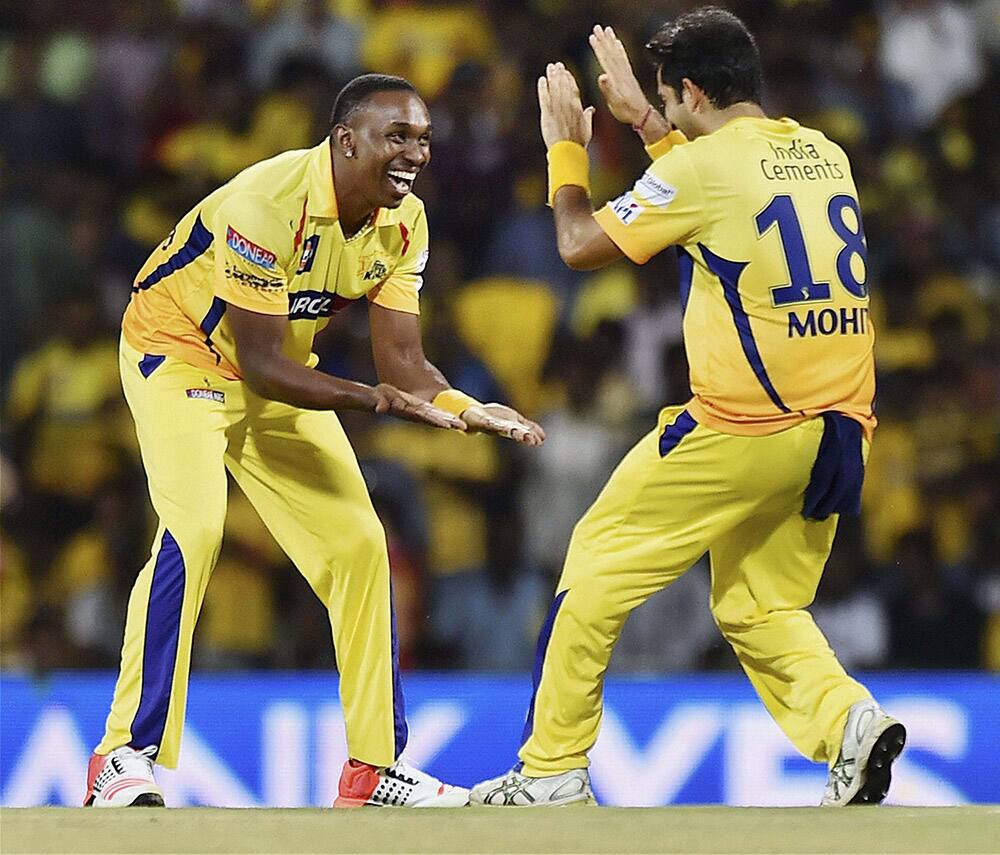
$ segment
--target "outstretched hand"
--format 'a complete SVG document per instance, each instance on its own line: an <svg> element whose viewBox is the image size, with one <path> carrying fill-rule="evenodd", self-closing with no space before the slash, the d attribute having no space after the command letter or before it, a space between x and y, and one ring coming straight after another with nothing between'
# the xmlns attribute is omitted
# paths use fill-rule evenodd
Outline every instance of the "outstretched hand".
<svg viewBox="0 0 1000 855"><path fill-rule="evenodd" d="M531 446L541 445L545 438L545 433L541 426L519 414L515 409L496 403L490 403L468 407L461 416L469 431L488 433L511 439L519 443Z"/></svg>
<svg viewBox="0 0 1000 855"><path fill-rule="evenodd" d="M538 79L538 92L541 132L547 148L551 148L555 143L564 140L587 146L591 138L594 107L583 108L577 83L572 74L561 62L547 64L545 76Z"/></svg>
<svg viewBox="0 0 1000 855"><path fill-rule="evenodd" d="M407 421L426 424L433 427L458 430L464 432L468 429L464 420L434 406L429 402L384 383L381 383L374 387L375 404L374 411L379 414L388 414Z"/></svg>

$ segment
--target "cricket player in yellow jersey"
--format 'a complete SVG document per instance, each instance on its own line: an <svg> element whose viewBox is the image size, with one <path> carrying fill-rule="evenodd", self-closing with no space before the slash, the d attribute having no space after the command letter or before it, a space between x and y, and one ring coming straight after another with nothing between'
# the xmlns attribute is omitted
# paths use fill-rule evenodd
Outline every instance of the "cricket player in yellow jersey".
<svg viewBox="0 0 1000 855"><path fill-rule="evenodd" d="M629 612L679 577L706 551L711 557L711 608L717 624L773 718L803 755L830 767L822 804L881 803L887 792L892 762L904 746L905 728L881 710L865 687L847 675L806 610L812 601L834 538L839 512L858 513L865 457L874 426L873 332L868 315L864 232L850 166L844 152L820 133L788 119L770 120L761 109L761 70L756 45L738 17L708 6L664 25L647 45L656 63L665 119L646 102L623 47L610 28L596 27L590 41L604 72L597 80L615 117L634 126L654 162L630 190L594 214L588 196L587 154L593 108L583 109L574 77L558 62L539 81L542 135L549 150L550 193L561 256L572 267L592 270L624 257L641 264L671 245L677 250L693 400L661 411L658 426L631 450L574 531L555 600L541 634L519 767L473 788L471 802L492 805L548 805L593 800L586 767L601 719L603 678L614 646Z"/></svg>
<svg viewBox="0 0 1000 855"><path fill-rule="evenodd" d="M417 299L429 247L424 205L410 191L430 156L431 129L427 108L407 80L369 74L349 82L334 103L330 136L311 150L288 152L250 167L213 193L184 217L138 273L123 323L120 366L126 398L133 414L159 526L149 562L138 576L129 603L120 674L104 736L91 759L85 803L98 806L163 805L151 766L178 764L194 627L222 539L229 471L328 610L335 646L350 760L345 764L335 805L461 806L469 792L443 783L399 759L407 737L391 603L387 546L355 457L334 411L343 408L385 413L438 428L492 432L532 446L544 440L541 429L505 406L481 403L451 387L422 354ZM338 309L366 297L378 385L373 387L320 373L311 350L314 336Z"/></svg>

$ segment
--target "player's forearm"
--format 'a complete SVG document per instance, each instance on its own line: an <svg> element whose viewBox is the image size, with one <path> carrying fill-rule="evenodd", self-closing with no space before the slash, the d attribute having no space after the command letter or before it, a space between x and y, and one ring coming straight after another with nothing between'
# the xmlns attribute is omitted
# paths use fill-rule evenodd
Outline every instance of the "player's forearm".
<svg viewBox="0 0 1000 855"><path fill-rule="evenodd" d="M571 185L564 185L557 190L553 199L553 208L559 253L564 262L571 268L579 270L589 270L602 266L602 262L592 257L588 250L597 234L601 231L594 219L590 200L586 192L582 187Z"/></svg>
<svg viewBox="0 0 1000 855"><path fill-rule="evenodd" d="M377 366L379 380L426 401L431 401L440 393L451 387L440 371L422 355L422 350L420 356L412 360L395 361Z"/></svg>
<svg viewBox="0 0 1000 855"><path fill-rule="evenodd" d="M358 410L374 410L376 400L374 389L368 385L332 376L307 367L281 355L267 359L251 360L241 359L241 365L245 381L255 393L266 399L278 401L306 409L323 410L353 409Z"/></svg>

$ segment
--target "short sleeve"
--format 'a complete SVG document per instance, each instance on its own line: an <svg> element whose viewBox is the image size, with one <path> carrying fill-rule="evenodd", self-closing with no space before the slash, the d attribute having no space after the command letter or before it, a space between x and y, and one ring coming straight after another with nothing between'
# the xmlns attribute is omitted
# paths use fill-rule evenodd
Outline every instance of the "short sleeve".
<svg viewBox="0 0 1000 855"><path fill-rule="evenodd" d="M419 292L423 283L423 273L429 256L429 234L424 211L422 207L412 227L401 224L403 229L407 229L401 249L402 253L399 263L390 275L380 286L369 293L368 297L371 302L382 307L413 314L419 314Z"/></svg>
<svg viewBox="0 0 1000 855"><path fill-rule="evenodd" d="M636 263L643 264L668 246L689 242L704 222L703 195L699 179L684 146L677 146L651 164L631 189L609 203L594 214L595 220L623 253Z"/></svg>
<svg viewBox="0 0 1000 855"><path fill-rule="evenodd" d="M253 195L235 195L223 202L212 219L215 259L213 289L216 296L237 307L264 314L283 315L288 314L288 284L280 254L291 238L290 234L273 212L268 199Z"/></svg>

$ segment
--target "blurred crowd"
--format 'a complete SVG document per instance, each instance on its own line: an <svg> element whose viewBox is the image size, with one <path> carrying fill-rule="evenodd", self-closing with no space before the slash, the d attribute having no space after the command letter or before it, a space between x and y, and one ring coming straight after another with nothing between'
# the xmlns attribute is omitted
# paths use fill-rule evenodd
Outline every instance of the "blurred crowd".
<svg viewBox="0 0 1000 855"><path fill-rule="evenodd" d="M586 35L596 21L616 26L654 103L654 79L640 46L661 21L697 3L620 0L442 0L51 0L9 8L0 22L0 251L3 260L0 665L37 670L116 665L127 593L149 550L154 524L131 423L117 378L117 329L134 273L179 217L208 192L254 161L322 139L335 93L351 76L371 69L409 77L431 106L434 161L417 184L431 224L431 253L421 300L426 350L452 383L482 400L504 400L544 423L549 440L538 450L352 413L342 414L388 535L404 667L525 670L573 527L628 446L655 425L656 408L688 396L675 265L669 253L640 268L624 262L594 274L573 273L559 261L549 209L533 82L547 61L561 59L575 70L588 102L601 103ZM878 428L868 470L861 519L844 520L813 611L847 668L1000 668L1000 108L1000 0L762 0L727 3L755 32L765 64L766 110L819 128L845 147L852 160L865 215L878 366ZM222 555L211 581L196 638L196 668L327 668L334 664L326 613L238 491L233 490ZM633 614L611 667L635 673L736 667L709 618L705 561ZM645 154L633 133L599 109L591 151L595 203L619 194L643 170ZM366 381L374 380L363 305L337 316L317 344L323 370Z"/></svg>

